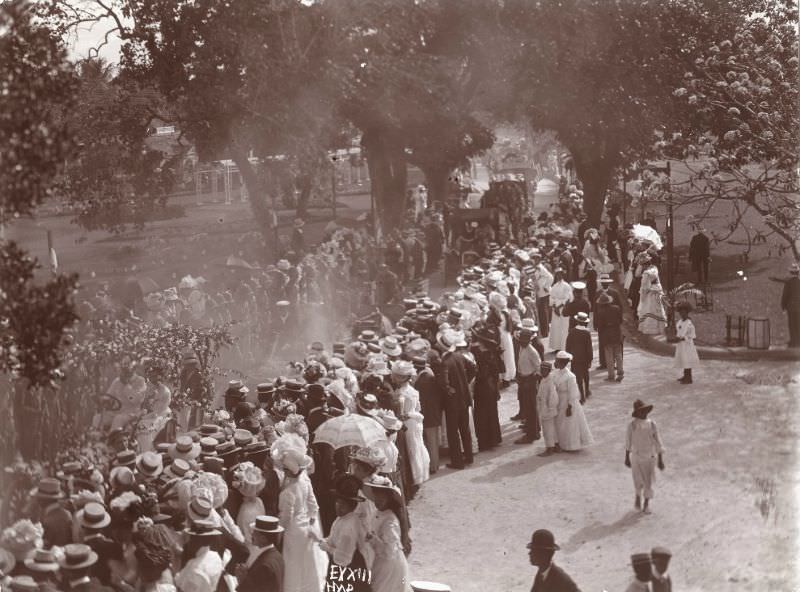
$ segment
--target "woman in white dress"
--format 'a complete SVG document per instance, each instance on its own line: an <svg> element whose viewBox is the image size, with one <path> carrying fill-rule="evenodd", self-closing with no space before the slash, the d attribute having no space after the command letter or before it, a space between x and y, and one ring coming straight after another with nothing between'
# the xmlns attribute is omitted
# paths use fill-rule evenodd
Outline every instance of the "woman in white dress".
<svg viewBox="0 0 800 592"><path fill-rule="evenodd" d="M285 529L282 553L285 565L283 592L320 592L323 588L328 565L327 555L313 541L322 535L317 517L318 505L309 479L302 476L312 463L312 459L297 449L284 450L279 461L285 473L285 478L282 490L279 496L279 517L281 526Z"/></svg>
<svg viewBox="0 0 800 592"><path fill-rule="evenodd" d="M417 375L412 363L405 361L398 361L393 363L391 369L393 382L396 386L395 393L399 400L400 412L400 419L406 427L406 432L405 436L413 482L413 486L418 486L428 480L430 472L430 456L424 444L423 431L423 417L420 404L418 391L411 386L409 381Z"/></svg>
<svg viewBox="0 0 800 592"><path fill-rule="evenodd" d="M557 441L561 450L570 451L577 451L594 443L580 400L580 394L575 375L565 367L572 360L572 355L565 351L559 351L556 357L552 374L553 385L558 393L558 413L556 420Z"/></svg>
<svg viewBox="0 0 800 592"><path fill-rule="evenodd" d="M368 540L373 550L374 558L372 565L372 589L378 592L411 592L409 567L403 549L401 538L400 518L402 501L400 490L387 478L375 475L364 484L370 491L377 509L372 531L368 536Z"/></svg>
<svg viewBox="0 0 800 592"><path fill-rule="evenodd" d="M663 334L666 324L666 317L662 301L663 290L660 283L658 270L649 258L645 260L641 279L640 296L637 312L639 320L639 329L643 334L652 335L658 335Z"/></svg>
<svg viewBox="0 0 800 592"><path fill-rule="evenodd" d="M262 470L250 462L244 462L239 464L233 473L232 486L242 494L242 502L237 512L236 523L242 532L246 544L252 545L252 527L256 521L256 517L266 514L263 502L259 496L265 485L265 480Z"/></svg>
<svg viewBox="0 0 800 592"><path fill-rule="evenodd" d="M142 364L147 387L145 397L142 406L147 408L147 413L138 420L137 438L140 452L154 451L154 440L160 431L164 428L171 417L170 405L171 401L171 391L163 382L165 371L155 360L145 359Z"/></svg>
<svg viewBox="0 0 800 592"><path fill-rule="evenodd" d="M487 322L498 326L500 335L500 344L503 356L505 371L502 375L504 381L509 382L515 379L516 375L516 365L514 351L511 320L507 305L507 300L505 296L498 292L491 292L489 297L490 309L490 314Z"/></svg>
<svg viewBox="0 0 800 592"><path fill-rule="evenodd" d="M688 302L681 302L675 307L681 318L676 323L676 335L678 339L676 346L674 362L674 367L683 370L683 376L677 380L683 384L692 384L693 380L692 373L692 368L696 367L699 363L699 357L694 342L696 338L695 328L692 321L689 317L691 306Z"/></svg>
<svg viewBox="0 0 800 592"><path fill-rule="evenodd" d="M569 283L564 281L564 271L559 269L554 272L554 282L551 288L549 297L550 305L552 312L548 341L550 350L555 351L564 350L566 343L566 339L569 329L569 316L565 316L563 310L566 304L573 300L573 290Z"/></svg>

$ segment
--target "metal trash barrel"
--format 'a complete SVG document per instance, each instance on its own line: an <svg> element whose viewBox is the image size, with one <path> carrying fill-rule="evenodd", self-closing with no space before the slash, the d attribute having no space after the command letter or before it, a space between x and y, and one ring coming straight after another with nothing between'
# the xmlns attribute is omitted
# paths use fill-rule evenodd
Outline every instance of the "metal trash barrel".
<svg viewBox="0 0 800 592"><path fill-rule="evenodd" d="M747 323L747 345L748 349L769 349L770 343L770 326L768 318L758 317L756 318L748 318Z"/></svg>
<svg viewBox="0 0 800 592"><path fill-rule="evenodd" d="M451 592L451 588L444 584L431 582L419 581L412 581L410 584L413 592Z"/></svg>

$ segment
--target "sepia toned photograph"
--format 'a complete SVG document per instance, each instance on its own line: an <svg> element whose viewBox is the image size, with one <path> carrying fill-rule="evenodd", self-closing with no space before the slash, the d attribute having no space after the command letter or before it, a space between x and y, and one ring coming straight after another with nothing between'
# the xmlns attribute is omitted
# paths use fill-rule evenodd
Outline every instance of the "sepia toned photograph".
<svg viewBox="0 0 800 592"><path fill-rule="evenodd" d="M800 592L800 14L797 0L0 0L0 592Z"/></svg>

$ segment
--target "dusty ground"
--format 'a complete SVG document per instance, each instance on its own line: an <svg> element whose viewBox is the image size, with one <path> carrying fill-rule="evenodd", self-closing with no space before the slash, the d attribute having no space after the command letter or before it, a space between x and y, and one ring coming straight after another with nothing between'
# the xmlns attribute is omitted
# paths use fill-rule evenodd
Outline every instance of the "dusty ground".
<svg viewBox="0 0 800 592"><path fill-rule="evenodd" d="M529 565L525 546L534 528L549 528L562 548L555 558L585 591L624 590L630 579L629 555L662 544L674 552L671 573L676 591L787 591L800 589L797 501L800 495L796 441L800 427L795 399L800 392L800 369L789 364L753 364L706 362L695 374L695 385L679 386L670 360L632 349L625 349L626 377L622 384L603 382L604 372L592 371L593 396L584 408L596 442L589 450L540 459L543 444L513 445L520 432L508 418L517 411L514 387L504 393L500 408L505 442L496 451L478 454L473 467L459 472L444 468L424 486L411 507L414 547L411 560L412 578L445 582L458 592L494 590L529 590L536 570ZM656 405L651 417L657 421L666 447L666 470L658 475L653 511L648 517L634 510L631 473L624 465L624 436L633 400L639 397Z"/></svg>

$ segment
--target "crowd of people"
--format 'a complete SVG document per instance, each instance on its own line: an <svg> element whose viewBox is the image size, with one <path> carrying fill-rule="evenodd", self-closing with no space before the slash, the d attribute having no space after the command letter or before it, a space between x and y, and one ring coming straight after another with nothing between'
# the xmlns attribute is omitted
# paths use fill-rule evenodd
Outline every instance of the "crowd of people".
<svg viewBox="0 0 800 592"><path fill-rule="evenodd" d="M240 589L309 592L332 589L347 575L350 591L403 592L412 590L408 561L413 539L407 504L441 466L442 451L447 450L447 468L458 471L473 463L476 454L496 448L502 441L498 405L503 390L516 382L521 445L544 441L540 456L574 453L594 443L584 408L592 395L589 372L594 360L591 326L598 332L600 367L607 369L607 381L623 381L622 330L623 297L635 308L642 331L656 331L665 322L658 278L659 256L653 246L618 229L609 241L612 223L600 231L583 222L569 229L547 214L530 223L527 234L502 245L489 240L481 249L479 262L460 271L457 288L436 299L407 287L438 266L444 251L442 221L436 215L416 214L420 228L386 238L381 265L370 266L374 241L363 231L337 230L319 248L265 270L266 291L255 285L232 296L234 310L279 310L267 318L283 327L255 330L261 339L288 334L289 316L303 303L317 298L340 306L334 294L326 294L320 276L375 284L372 304L400 306L398 321L354 325L351 339L334 342L329 349L321 339L308 344L303 361L292 366L292 373L253 384L230 380L217 409L207 412L171 409L169 388L160 383L157 414L177 422L176 438L159 443L150 429L135 442L118 441L100 463L79 458L39 481L26 516L2 538L2 569L12 589L116 590L203 592ZM654 424L645 417L652 407L638 401L626 444L626 463L632 466L637 508L650 513L656 462L663 470L662 447ZM162 298L153 298L144 315L147 322L213 323L215 307L203 282L189 276ZM111 389L120 400L159 381L131 360ZM198 360L194 351L184 351L183 360L189 370ZM96 425L115 424L114 414ZM694 331L682 331L689 343ZM301 236L293 247L304 249ZM268 293L273 301L258 301Z"/></svg>

